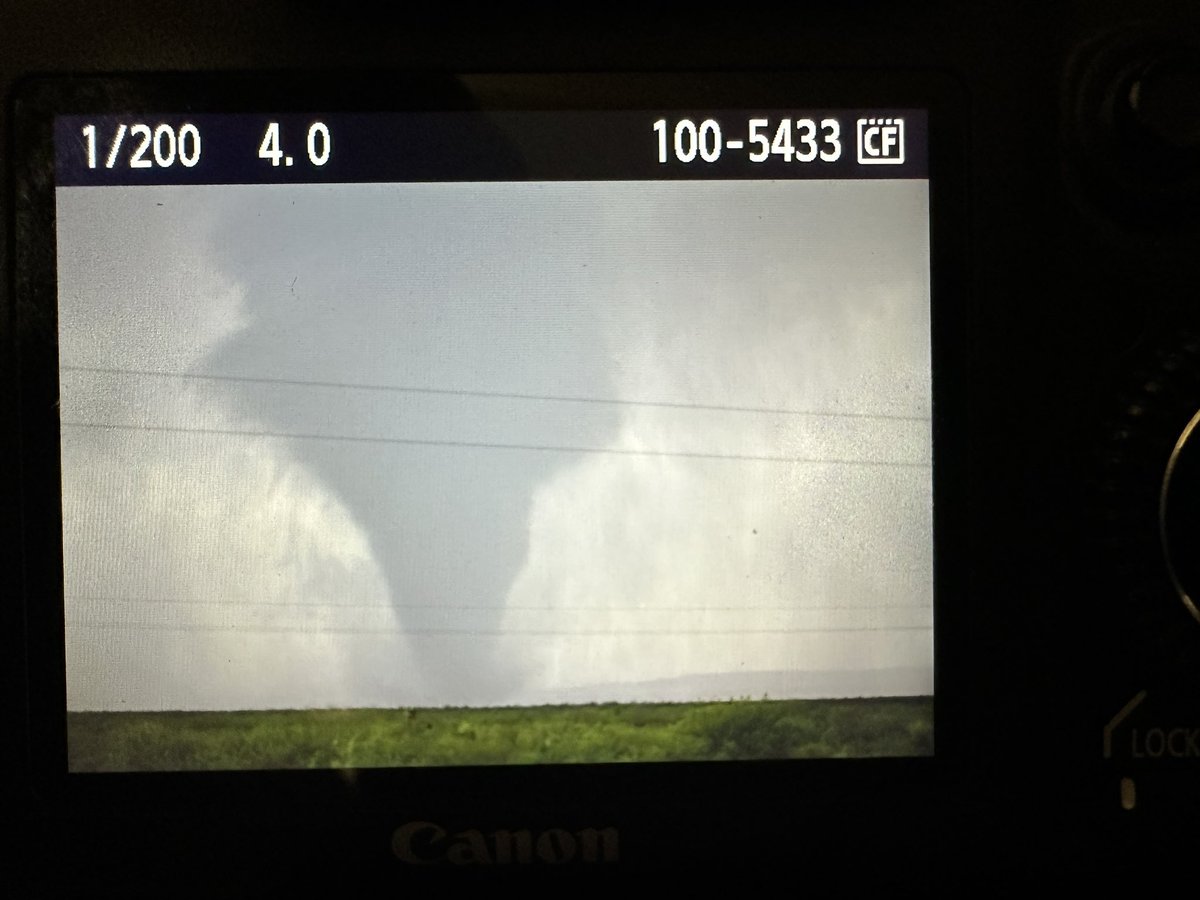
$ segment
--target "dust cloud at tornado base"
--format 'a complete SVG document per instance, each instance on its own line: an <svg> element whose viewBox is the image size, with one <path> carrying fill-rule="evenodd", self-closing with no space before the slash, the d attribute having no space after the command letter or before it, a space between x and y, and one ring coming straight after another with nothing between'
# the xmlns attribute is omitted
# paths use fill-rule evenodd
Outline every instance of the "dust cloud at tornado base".
<svg viewBox="0 0 1200 900"><path fill-rule="evenodd" d="M927 185L922 181L179 187L59 190L62 411L63 457L69 708L136 709L438 705L932 693L932 615Z"/></svg>

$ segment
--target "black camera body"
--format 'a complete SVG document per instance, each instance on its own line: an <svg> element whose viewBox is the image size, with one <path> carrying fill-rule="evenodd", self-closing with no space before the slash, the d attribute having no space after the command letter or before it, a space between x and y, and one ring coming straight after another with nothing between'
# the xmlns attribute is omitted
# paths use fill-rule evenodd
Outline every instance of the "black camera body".
<svg viewBox="0 0 1200 900"><path fill-rule="evenodd" d="M1190 434L1200 403L1200 316L1193 274L1200 234L1200 15L1190 3L856 5L706 21L661 13L567 23L394 16L309 3L132 5L100 16L81 4L18 4L0 19L3 94L5 361L5 452L3 572L6 705L10 712L5 799L22 835L14 862L23 882L154 886L305 881L319 875L395 886L464 869L487 874L539 871L575 878L659 868L788 872L826 882L1011 884L1051 871L1156 878L1188 863L1200 818L1200 615L1195 598L1195 441ZM545 109L654 109L664 95L693 102L708 89L729 109L741 84L762 91L747 107L765 107L800 86L807 107L929 109L933 366L934 750L926 757L214 772L68 773L64 729L61 508L44 508L59 493L57 414L30 404L58 390L57 349L38 320L56 252L35 202L46 160L30 160L41 103L108 111L126 95L141 109L220 110L386 109L393 84L408 102L458 72L497 75L490 97L534 90ZM310 160L324 152L310 133Z"/></svg>

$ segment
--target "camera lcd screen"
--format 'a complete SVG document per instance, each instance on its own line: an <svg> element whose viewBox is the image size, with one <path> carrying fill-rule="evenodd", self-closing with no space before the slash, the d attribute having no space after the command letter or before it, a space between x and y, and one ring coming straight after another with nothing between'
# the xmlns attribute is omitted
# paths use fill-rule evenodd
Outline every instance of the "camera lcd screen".
<svg viewBox="0 0 1200 900"><path fill-rule="evenodd" d="M929 189L922 110L683 110L607 112L62 116L55 119L57 275L68 766L73 772L435 766L932 755L933 749L933 519Z"/></svg>

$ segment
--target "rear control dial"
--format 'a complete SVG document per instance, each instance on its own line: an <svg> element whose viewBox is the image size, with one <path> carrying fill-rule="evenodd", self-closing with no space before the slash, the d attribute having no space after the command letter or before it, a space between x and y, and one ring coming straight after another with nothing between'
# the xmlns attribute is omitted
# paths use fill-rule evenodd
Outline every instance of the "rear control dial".
<svg viewBox="0 0 1200 900"><path fill-rule="evenodd" d="M1196 412L1180 434L1168 462L1161 490L1159 517L1162 546L1172 581L1183 602L1193 616L1200 622L1200 412Z"/></svg>

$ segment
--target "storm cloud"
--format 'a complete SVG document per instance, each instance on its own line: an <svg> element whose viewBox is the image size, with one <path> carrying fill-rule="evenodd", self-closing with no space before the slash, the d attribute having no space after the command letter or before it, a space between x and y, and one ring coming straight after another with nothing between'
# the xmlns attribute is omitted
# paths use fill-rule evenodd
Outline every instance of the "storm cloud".
<svg viewBox="0 0 1200 900"><path fill-rule="evenodd" d="M69 708L73 709L440 705L932 692L932 566L927 185L920 181L813 181L61 188L58 199Z"/></svg>

